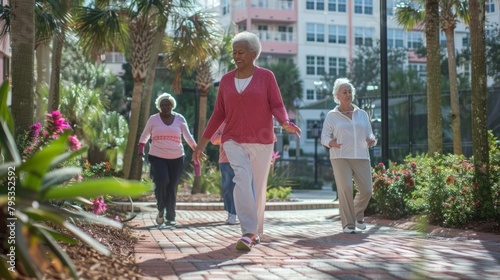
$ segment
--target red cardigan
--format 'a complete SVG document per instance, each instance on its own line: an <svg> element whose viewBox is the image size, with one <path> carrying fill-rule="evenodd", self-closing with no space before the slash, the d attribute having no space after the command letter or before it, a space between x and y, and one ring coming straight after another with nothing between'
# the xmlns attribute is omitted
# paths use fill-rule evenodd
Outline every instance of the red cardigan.
<svg viewBox="0 0 500 280"><path fill-rule="evenodd" d="M242 93L238 93L235 84L235 77L236 69L225 74L221 79L214 111L208 123L203 136L205 138L210 139L222 123L226 121L226 126L223 133L221 141L223 143L229 140L233 140L239 143L251 143L270 144L275 142L273 115L280 124L289 120L288 115L284 106L280 91L273 72L267 69L255 66L253 76L250 82Z"/></svg>

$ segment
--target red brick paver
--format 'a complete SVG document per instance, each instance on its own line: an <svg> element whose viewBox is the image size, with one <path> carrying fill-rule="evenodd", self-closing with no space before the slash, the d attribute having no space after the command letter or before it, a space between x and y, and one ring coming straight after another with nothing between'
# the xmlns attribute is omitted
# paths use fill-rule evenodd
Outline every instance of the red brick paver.
<svg viewBox="0 0 500 280"><path fill-rule="evenodd" d="M222 211L209 211L181 210L177 212L177 226L157 228L154 222L156 212L141 212L131 223L139 240L135 248L135 260L146 279L351 279L500 279L500 236L460 231L439 236L441 229L432 229L432 234L423 234L411 229L402 229L383 220L368 219L368 228L360 234L346 234L342 233L337 209L316 209L314 210L266 211L265 234L262 238L262 243L248 253L237 252L234 248L235 242L241 234L239 225L225 225L226 212Z"/></svg>

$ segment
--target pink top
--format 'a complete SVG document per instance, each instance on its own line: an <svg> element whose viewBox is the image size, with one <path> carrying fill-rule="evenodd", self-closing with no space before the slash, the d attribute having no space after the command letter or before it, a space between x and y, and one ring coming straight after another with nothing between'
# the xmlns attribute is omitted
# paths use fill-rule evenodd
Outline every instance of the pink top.
<svg viewBox="0 0 500 280"><path fill-rule="evenodd" d="M143 132L140 137L139 144L145 144L151 136L152 141L150 145L149 154L160 158L173 159L184 156L184 150L181 139L181 135L193 150L196 148L196 143L188 128L186 120L182 115L175 113L175 118L171 125L166 125L162 120L158 112L157 114L151 115L147 122Z"/></svg>
<svg viewBox="0 0 500 280"><path fill-rule="evenodd" d="M219 163L228 163L229 161L227 157L226 153L221 142L221 140L224 128L226 124L224 122L217 130L213 135L211 139L210 138L211 143L215 145L219 145Z"/></svg>
<svg viewBox="0 0 500 280"><path fill-rule="evenodd" d="M224 121L227 123L222 136L221 143L231 140L241 143L273 144L275 137L274 132L273 115L280 124L289 120L281 95L280 91L273 72L267 69L255 66L253 77L248 86L244 89L242 93L238 93L234 81L236 70L231 71L225 74L221 79L215 106L214 111L206 127L203 137L209 140Z"/></svg>

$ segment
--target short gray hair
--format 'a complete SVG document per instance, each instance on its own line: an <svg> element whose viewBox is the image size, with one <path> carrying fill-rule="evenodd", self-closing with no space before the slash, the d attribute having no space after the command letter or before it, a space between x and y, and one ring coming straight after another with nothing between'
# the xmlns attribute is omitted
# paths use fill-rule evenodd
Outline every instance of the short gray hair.
<svg viewBox="0 0 500 280"><path fill-rule="evenodd" d="M247 31L243 31L235 35L232 40L232 47L234 47L234 44L240 42L244 42L248 43L249 49L251 51L256 52L256 56L255 61L259 58L262 48L260 40L256 34Z"/></svg>
<svg viewBox="0 0 500 280"><path fill-rule="evenodd" d="M171 103L172 107L172 109L175 109L176 107L176 101L174 97L168 93L161 93L163 94L159 95L155 101L156 107L159 110L161 110L160 107L161 102L166 99Z"/></svg>
<svg viewBox="0 0 500 280"><path fill-rule="evenodd" d="M334 98L334 101L338 104L340 104L340 102L338 98L338 94L340 89L342 86L346 86L350 87L352 96L352 100L354 100L356 91L354 87L350 81L346 78L339 78L335 81L332 93Z"/></svg>

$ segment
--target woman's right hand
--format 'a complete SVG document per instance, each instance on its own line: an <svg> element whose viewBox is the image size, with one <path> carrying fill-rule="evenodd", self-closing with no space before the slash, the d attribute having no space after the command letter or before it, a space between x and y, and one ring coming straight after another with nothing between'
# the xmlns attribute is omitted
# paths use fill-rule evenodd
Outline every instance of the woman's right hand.
<svg viewBox="0 0 500 280"><path fill-rule="evenodd" d="M332 148L339 148L343 145L338 143L337 142L337 138L332 139L329 143L329 147Z"/></svg>

